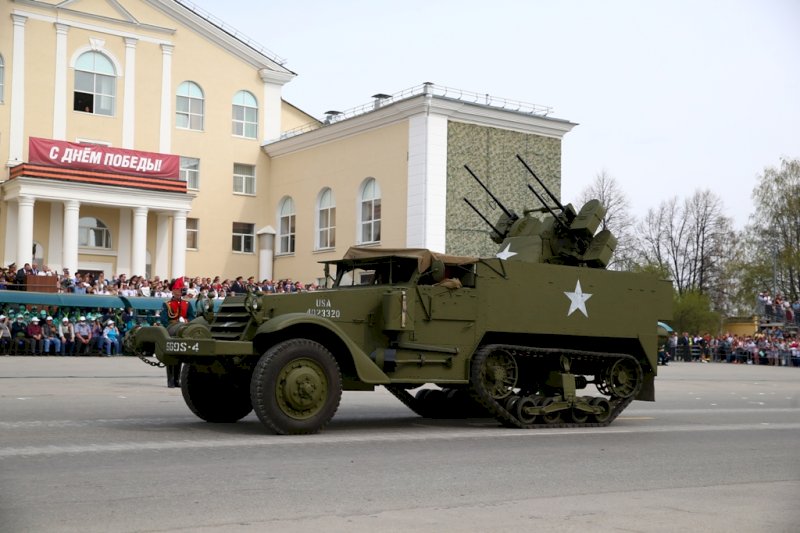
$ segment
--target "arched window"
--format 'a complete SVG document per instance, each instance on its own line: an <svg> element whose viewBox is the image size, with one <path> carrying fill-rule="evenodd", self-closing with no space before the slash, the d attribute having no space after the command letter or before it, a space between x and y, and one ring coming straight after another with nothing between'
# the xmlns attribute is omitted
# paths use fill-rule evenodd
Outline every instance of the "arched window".
<svg viewBox="0 0 800 533"><path fill-rule="evenodd" d="M258 122L258 106L256 98L249 91L238 91L234 97L232 108L232 131L233 135L256 139L257 136Z"/></svg>
<svg viewBox="0 0 800 533"><path fill-rule="evenodd" d="M279 206L279 236L278 254L290 254L295 252L295 212L294 203L291 197L285 197L281 202Z"/></svg>
<svg viewBox="0 0 800 533"><path fill-rule="evenodd" d="M74 110L93 114L113 116L115 107L116 81L116 72L110 59L101 53L94 51L89 51L80 55L75 64L74 97Z"/></svg>
<svg viewBox="0 0 800 533"><path fill-rule="evenodd" d="M333 193L330 188L325 188L319 193L317 204L317 236L316 245L317 249L330 249L335 247L335 234L336 212L335 202Z"/></svg>
<svg viewBox="0 0 800 533"><path fill-rule="evenodd" d="M5 65L3 56L0 53L0 103L4 103L4 81Z"/></svg>
<svg viewBox="0 0 800 533"><path fill-rule="evenodd" d="M111 235L109 230L105 223L98 219L93 217L82 217L79 221L79 246L89 248L111 249Z"/></svg>
<svg viewBox="0 0 800 533"><path fill-rule="evenodd" d="M359 218L360 230L360 244L374 243L379 242L381 237L381 195L380 188L377 182L374 178L369 178L363 182L361 189Z"/></svg>
<svg viewBox="0 0 800 533"><path fill-rule="evenodd" d="M176 126L179 128L202 131L204 120L204 96L202 90L196 83L189 81L185 81L179 85L177 90L176 105Z"/></svg>

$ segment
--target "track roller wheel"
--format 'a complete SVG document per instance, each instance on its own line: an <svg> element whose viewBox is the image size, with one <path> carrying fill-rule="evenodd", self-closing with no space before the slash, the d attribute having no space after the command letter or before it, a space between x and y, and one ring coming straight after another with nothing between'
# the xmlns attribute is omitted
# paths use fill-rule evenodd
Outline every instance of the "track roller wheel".
<svg viewBox="0 0 800 533"><path fill-rule="evenodd" d="M570 418L574 423L581 424L585 423L588 420L590 413L586 411L579 408L578 405L579 403L583 404L587 404L591 401L591 397L582 397L576 400L576 404L569 410Z"/></svg>
<svg viewBox="0 0 800 533"><path fill-rule="evenodd" d="M529 425L535 423L537 415L528 413L527 408L538 407L540 404L540 397L525 396L520 398L516 405L516 415L518 419L522 424Z"/></svg>
<svg viewBox="0 0 800 533"><path fill-rule="evenodd" d="M610 402L606 399L602 397L593 397L589 404L595 407L601 407L601 412L591 415L595 422L600 423L605 423L609 418L611 414L611 406Z"/></svg>
<svg viewBox="0 0 800 533"><path fill-rule="evenodd" d="M506 399L505 404L505 409L510 413L515 413L516 405L520 401L521 397L516 395L511 395Z"/></svg>
<svg viewBox="0 0 800 533"><path fill-rule="evenodd" d="M557 423L561 421L561 410L548 413L542 415L543 422L547 424L553 424ZM554 398L550 397L546 397L542 402L540 406L545 407L555 402Z"/></svg>

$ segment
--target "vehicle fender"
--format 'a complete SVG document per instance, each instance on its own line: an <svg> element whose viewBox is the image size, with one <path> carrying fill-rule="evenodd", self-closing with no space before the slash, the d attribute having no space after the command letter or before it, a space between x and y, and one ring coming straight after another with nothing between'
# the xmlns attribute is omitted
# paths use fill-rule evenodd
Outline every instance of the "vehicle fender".
<svg viewBox="0 0 800 533"><path fill-rule="evenodd" d="M294 326L303 325L314 325L326 329L339 338L345 345L349 351L359 378L363 382L371 384L387 384L391 382L390 378L376 365L368 355L364 352L334 323L326 319L304 313L287 313L270 319L260 325L256 335L270 335Z"/></svg>

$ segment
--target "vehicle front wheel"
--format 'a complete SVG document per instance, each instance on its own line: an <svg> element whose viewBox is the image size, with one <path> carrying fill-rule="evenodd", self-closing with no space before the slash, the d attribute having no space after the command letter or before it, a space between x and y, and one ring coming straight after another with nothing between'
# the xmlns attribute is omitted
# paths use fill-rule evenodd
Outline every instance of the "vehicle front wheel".
<svg viewBox="0 0 800 533"><path fill-rule="evenodd" d="M262 355L253 373L250 390L251 400L256 413L263 424L279 434L308 434L318 432L331 420L339 406L342 392L342 381L340 369L332 354L319 343L306 339L289 339L271 347Z"/></svg>
<svg viewBox="0 0 800 533"><path fill-rule="evenodd" d="M230 423L235 422L248 415L253 409L250 399L248 375L243 372L224 374L217 374L209 372L202 372L193 365L184 364L181 372L180 379L182 394L187 405L193 413L203 420L214 423Z"/></svg>

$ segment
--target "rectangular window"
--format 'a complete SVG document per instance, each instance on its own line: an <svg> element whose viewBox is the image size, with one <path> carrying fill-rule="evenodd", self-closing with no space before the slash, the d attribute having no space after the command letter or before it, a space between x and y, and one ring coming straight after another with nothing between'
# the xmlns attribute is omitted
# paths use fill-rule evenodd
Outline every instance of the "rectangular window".
<svg viewBox="0 0 800 533"><path fill-rule="evenodd" d="M196 158L186 157L180 156L180 179L187 183L187 188L193 190L199 190L199 166L200 160Z"/></svg>
<svg viewBox="0 0 800 533"><path fill-rule="evenodd" d="M199 223L198 219L194 218L187 218L186 222L186 226L187 244L186 242L187 249L196 250L199 248Z"/></svg>
<svg viewBox="0 0 800 533"><path fill-rule="evenodd" d="M318 249L327 249L335 247L335 207L329 207L320 209L318 222L319 226L319 230Z"/></svg>
<svg viewBox="0 0 800 533"><path fill-rule="evenodd" d="M295 252L295 215L290 215L281 217L280 222L280 228L279 253L284 254L290 254Z"/></svg>
<svg viewBox="0 0 800 533"><path fill-rule="evenodd" d="M234 193L253 195L255 194L255 166L236 163L234 164L233 187Z"/></svg>
<svg viewBox="0 0 800 533"><path fill-rule="evenodd" d="M244 253L253 253L255 236L254 231L254 224L235 222L233 223L232 238L232 251Z"/></svg>
<svg viewBox="0 0 800 533"><path fill-rule="evenodd" d="M361 243L379 242L381 237L381 199L362 202L362 226Z"/></svg>

